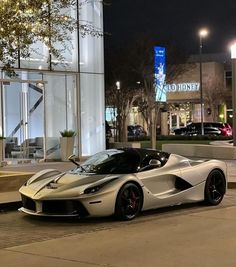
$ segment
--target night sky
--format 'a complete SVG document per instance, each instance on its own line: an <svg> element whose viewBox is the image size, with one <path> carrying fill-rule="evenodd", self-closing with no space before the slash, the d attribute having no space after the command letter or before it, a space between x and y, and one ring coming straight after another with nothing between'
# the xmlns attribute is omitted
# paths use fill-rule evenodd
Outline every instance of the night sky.
<svg viewBox="0 0 236 267"><path fill-rule="evenodd" d="M230 42L236 38L236 0L113 0L112 5L104 8L105 15L104 18L104 28L111 36L105 36L105 47L109 49L125 46L133 39L137 38L144 33L149 33L154 37L161 41L168 40L179 47L183 48L187 53L198 54L199 42L198 30L204 26L209 29L209 35L204 41L204 53L212 53L227 52Z"/></svg>

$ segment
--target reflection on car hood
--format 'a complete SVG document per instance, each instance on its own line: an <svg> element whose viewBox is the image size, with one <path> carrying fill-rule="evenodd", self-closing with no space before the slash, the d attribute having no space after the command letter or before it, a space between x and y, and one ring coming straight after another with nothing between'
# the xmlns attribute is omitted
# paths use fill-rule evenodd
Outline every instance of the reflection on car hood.
<svg viewBox="0 0 236 267"><path fill-rule="evenodd" d="M110 175L82 174L84 173L79 174L65 173L59 176L55 176L38 181L32 183L26 186L26 187L34 196L40 192L47 195L51 192L52 193L59 193L67 190L71 190L75 189L76 192L73 192L77 195L81 193L83 193L84 189L90 186L92 186L101 182L120 177L120 175ZM20 189L21 193L23 192Z"/></svg>
<svg viewBox="0 0 236 267"><path fill-rule="evenodd" d="M60 177L57 181L58 184L63 184L63 185L67 184L76 183L77 186L85 185L86 184L90 184L96 182L105 178L106 177L111 177L111 175L106 175L108 174L103 175L89 174L83 174L85 173L77 174L65 173L64 175ZM114 176L113 174L112 177Z"/></svg>

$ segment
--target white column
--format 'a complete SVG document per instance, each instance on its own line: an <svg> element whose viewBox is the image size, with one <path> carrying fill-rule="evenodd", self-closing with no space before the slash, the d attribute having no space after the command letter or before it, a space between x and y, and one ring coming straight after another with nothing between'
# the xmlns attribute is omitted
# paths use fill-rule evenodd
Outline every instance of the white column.
<svg viewBox="0 0 236 267"><path fill-rule="evenodd" d="M231 50L232 68L232 98L233 116L233 145L236 146L236 42L235 44L231 46Z"/></svg>

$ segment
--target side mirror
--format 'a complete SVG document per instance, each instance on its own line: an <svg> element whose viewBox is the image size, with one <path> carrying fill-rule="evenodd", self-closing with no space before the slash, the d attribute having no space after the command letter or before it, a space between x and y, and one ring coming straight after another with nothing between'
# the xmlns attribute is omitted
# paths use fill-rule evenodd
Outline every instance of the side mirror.
<svg viewBox="0 0 236 267"><path fill-rule="evenodd" d="M69 160L77 166L80 167L80 166L75 160L76 156L73 154L69 156L68 159Z"/></svg>
<svg viewBox="0 0 236 267"><path fill-rule="evenodd" d="M156 159L151 159L149 163L149 165L158 168L156 167L161 167L162 165L160 161Z"/></svg>
<svg viewBox="0 0 236 267"><path fill-rule="evenodd" d="M68 159L68 160L75 159L76 156L73 154L69 156Z"/></svg>

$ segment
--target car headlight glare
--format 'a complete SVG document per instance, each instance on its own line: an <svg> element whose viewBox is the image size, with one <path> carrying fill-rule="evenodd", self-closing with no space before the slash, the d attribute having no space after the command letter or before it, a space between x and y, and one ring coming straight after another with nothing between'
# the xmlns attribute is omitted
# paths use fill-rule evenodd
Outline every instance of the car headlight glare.
<svg viewBox="0 0 236 267"><path fill-rule="evenodd" d="M98 186L94 186L94 187L87 188L84 190L84 194L87 194L94 193L100 190L101 188L101 187L99 184Z"/></svg>
<svg viewBox="0 0 236 267"><path fill-rule="evenodd" d="M84 190L84 194L89 194L98 192L99 190L109 183L117 179L117 177L112 179L111 179L103 183L96 185L92 187L89 187Z"/></svg>

